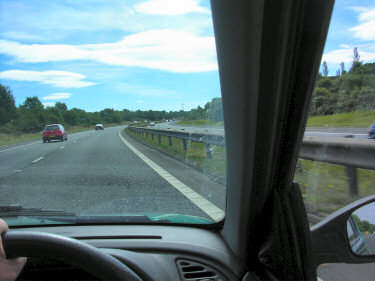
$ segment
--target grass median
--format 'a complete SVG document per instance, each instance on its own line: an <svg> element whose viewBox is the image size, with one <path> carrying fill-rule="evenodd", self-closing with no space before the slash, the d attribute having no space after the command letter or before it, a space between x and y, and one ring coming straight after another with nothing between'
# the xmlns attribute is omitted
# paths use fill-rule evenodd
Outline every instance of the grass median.
<svg viewBox="0 0 375 281"><path fill-rule="evenodd" d="M213 146L212 157L208 158L206 154L206 149L204 143L191 142L187 141L187 151L184 150L182 140L177 138L172 137L172 146L169 145L168 137L164 136L161 136L161 141L159 144L158 136L154 134L154 139L152 139L150 132L146 138L146 134L142 135L139 135L127 128L124 132L135 139L153 147L162 152L180 160L194 167L203 173L216 178L220 183L225 183L226 165L226 152L225 147Z"/></svg>
<svg viewBox="0 0 375 281"><path fill-rule="evenodd" d="M375 111L354 111L354 112L334 114L333 115L317 116L313 116L308 118L307 127L345 127L362 128L366 128L370 127L373 122L375 122ZM178 125L201 126L215 126L222 127L224 126L223 122L214 122L210 120L184 120L176 123Z"/></svg>

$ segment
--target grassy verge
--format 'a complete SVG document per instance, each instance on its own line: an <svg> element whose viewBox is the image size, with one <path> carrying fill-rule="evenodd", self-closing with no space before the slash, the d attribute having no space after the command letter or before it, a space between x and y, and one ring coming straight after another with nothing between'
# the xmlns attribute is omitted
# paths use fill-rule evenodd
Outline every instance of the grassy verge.
<svg viewBox="0 0 375 281"><path fill-rule="evenodd" d="M42 139L42 133L22 133L16 132L13 134L8 134L0 133L0 146L12 144L26 141ZM86 131L93 130L95 126L74 126L68 127L67 125L66 129L69 135L70 134ZM121 124L104 124L105 128L110 127L118 126L127 124L128 123L123 123Z"/></svg>
<svg viewBox="0 0 375 281"><path fill-rule="evenodd" d="M41 139L41 133L27 134L8 134L0 133L0 146L10 144L26 141L31 140Z"/></svg>
<svg viewBox="0 0 375 281"><path fill-rule="evenodd" d="M368 128L375 120L375 111L354 111L356 112L345 113L323 116L318 116L310 117L307 123L307 127L349 127ZM224 126L224 122L214 122L210 120L184 120L177 123L179 125L202 126Z"/></svg>
<svg viewBox="0 0 375 281"><path fill-rule="evenodd" d="M375 171L358 169L359 197L350 197L348 190L348 180L343 166L311 161L307 160L299 159L295 173L294 180L299 183L305 203L309 206L309 211L324 216L329 214L359 199L375 193ZM225 177L226 157L225 148L220 147L216 147L211 160L207 158L204 145L199 143L193 143L188 144L188 151L184 152L181 139L172 138L173 146L169 146L167 137L162 137L159 145L157 136L152 140L150 134L149 137L138 135L126 129L126 133L143 142L156 148L161 151L188 163L193 165L203 172L220 177Z"/></svg>
<svg viewBox="0 0 375 281"><path fill-rule="evenodd" d="M305 203L313 206L318 211L328 214L341 208L359 199L375 193L374 182L375 184L375 171L359 169L358 170L359 197L350 197L348 190L348 180L343 166L305 160L299 159L294 179L300 185Z"/></svg>
<svg viewBox="0 0 375 281"><path fill-rule="evenodd" d="M225 182L226 165L226 152L224 147L215 146L210 159L206 157L206 150L205 145L201 143L191 142L187 142L188 148L186 152L184 151L182 141L181 139L173 138L172 136L172 146L169 146L169 142L168 137L161 136L161 143L158 142L158 138L155 134L153 141L150 133L147 139L146 135L138 135L128 129L124 131L129 135L138 140L146 144L150 145L163 152L189 164L195 167L204 173L215 177L219 179L223 182Z"/></svg>
<svg viewBox="0 0 375 281"><path fill-rule="evenodd" d="M309 117L307 124L308 127L326 127L324 126L333 127L362 127L366 128L370 126L375 120L375 111L355 111L355 112L336 114L335 115L319 116Z"/></svg>
<svg viewBox="0 0 375 281"><path fill-rule="evenodd" d="M180 125L184 125L199 126L217 126L222 127L224 126L224 122L214 122L210 120L182 120L184 121L180 121L176 124Z"/></svg>

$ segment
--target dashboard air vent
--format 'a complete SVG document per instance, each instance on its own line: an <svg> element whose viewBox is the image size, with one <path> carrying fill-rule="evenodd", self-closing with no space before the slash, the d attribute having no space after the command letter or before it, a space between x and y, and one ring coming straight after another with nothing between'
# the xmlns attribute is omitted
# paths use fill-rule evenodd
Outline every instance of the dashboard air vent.
<svg viewBox="0 0 375 281"><path fill-rule="evenodd" d="M176 261L178 270L180 274L181 278L181 280L188 281L223 281L227 279L222 276L222 275L212 268L204 264L188 260L184 260L180 259Z"/></svg>

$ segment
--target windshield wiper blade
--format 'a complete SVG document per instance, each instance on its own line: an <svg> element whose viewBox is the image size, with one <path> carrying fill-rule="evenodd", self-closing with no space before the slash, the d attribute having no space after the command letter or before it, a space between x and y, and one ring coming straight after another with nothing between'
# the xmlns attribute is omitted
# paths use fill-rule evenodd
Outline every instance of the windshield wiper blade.
<svg viewBox="0 0 375 281"><path fill-rule="evenodd" d="M25 217L43 220L47 219L47 220L51 221L67 223L80 223L84 224L95 223L103 224L124 223L168 223L172 222L168 219L152 219L148 216L144 215L137 215L115 216L112 215L108 216L103 215L101 216L96 215L90 216L78 216L74 213L70 213L58 210L54 210L37 208L25 208L21 206L17 205L11 205L7 206L0 206L0 217L7 218Z"/></svg>
<svg viewBox="0 0 375 281"><path fill-rule="evenodd" d="M48 220L58 221L60 222L89 224L90 223L106 224L121 223L146 223L150 224L155 223L170 223L171 221L167 219L157 220L151 220L148 216L144 215L137 215L115 216L109 216L101 215L103 216L98 216L92 215L94 216L70 216L72 217L66 216L48 216Z"/></svg>
<svg viewBox="0 0 375 281"><path fill-rule="evenodd" d="M58 210L52 210L37 208L25 208L21 206L17 205L10 205L8 206L0 206L0 217L33 217L37 216L40 217L53 216L66 217L75 216L75 213L70 213Z"/></svg>

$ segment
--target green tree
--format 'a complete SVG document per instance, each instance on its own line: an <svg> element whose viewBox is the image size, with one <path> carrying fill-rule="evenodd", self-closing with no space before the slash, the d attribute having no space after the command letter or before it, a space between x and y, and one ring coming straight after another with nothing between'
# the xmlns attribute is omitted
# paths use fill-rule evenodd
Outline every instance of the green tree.
<svg viewBox="0 0 375 281"><path fill-rule="evenodd" d="M12 92L9 87L6 87L1 84L0 85L0 125L4 125L12 120L16 117L16 110L15 101Z"/></svg>
<svg viewBox="0 0 375 281"><path fill-rule="evenodd" d="M340 70L341 76L346 74L347 73L345 69L345 66L344 62L341 62L340 65Z"/></svg>
<svg viewBox="0 0 375 281"><path fill-rule="evenodd" d="M316 88L312 100L310 110L310 114L313 115L329 115L334 113L336 108L335 107L337 101L337 97L336 95L325 88Z"/></svg>
<svg viewBox="0 0 375 281"><path fill-rule="evenodd" d="M329 70L328 72L328 67L326 62L325 60L322 64L322 72L323 76L328 76Z"/></svg>
<svg viewBox="0 0 375 281"><path fill-rule="evenodd" d="M38 98L39 97L33 96L35 97L27 97L25 101L21 107L26 110L34 112L38 112L43 111L44 107L43 105Z"/></svg>
<svg viewBox="0 0 375 281"><path fill-rule="evenodd" d="M78 117L77 113L76 112L71 110L68 110L63 113L63 117L65 122L72 126L77 125Z"/></svg>
<svg viewBox="0 0 375 281"><path fill-rule="evenodd" d="M61 102L56 102L54 107L60 111L61 113L67 111L68 109L66 104Z"/></svg>
<svg viewBox="0 0 375 281"><path fill-rule="evenodd" d="M207 103L205 106L206 109L207 107L207 118L215 122L223 121L223 115L222 102L221 98L213 98L211 102Z"/></svg>

